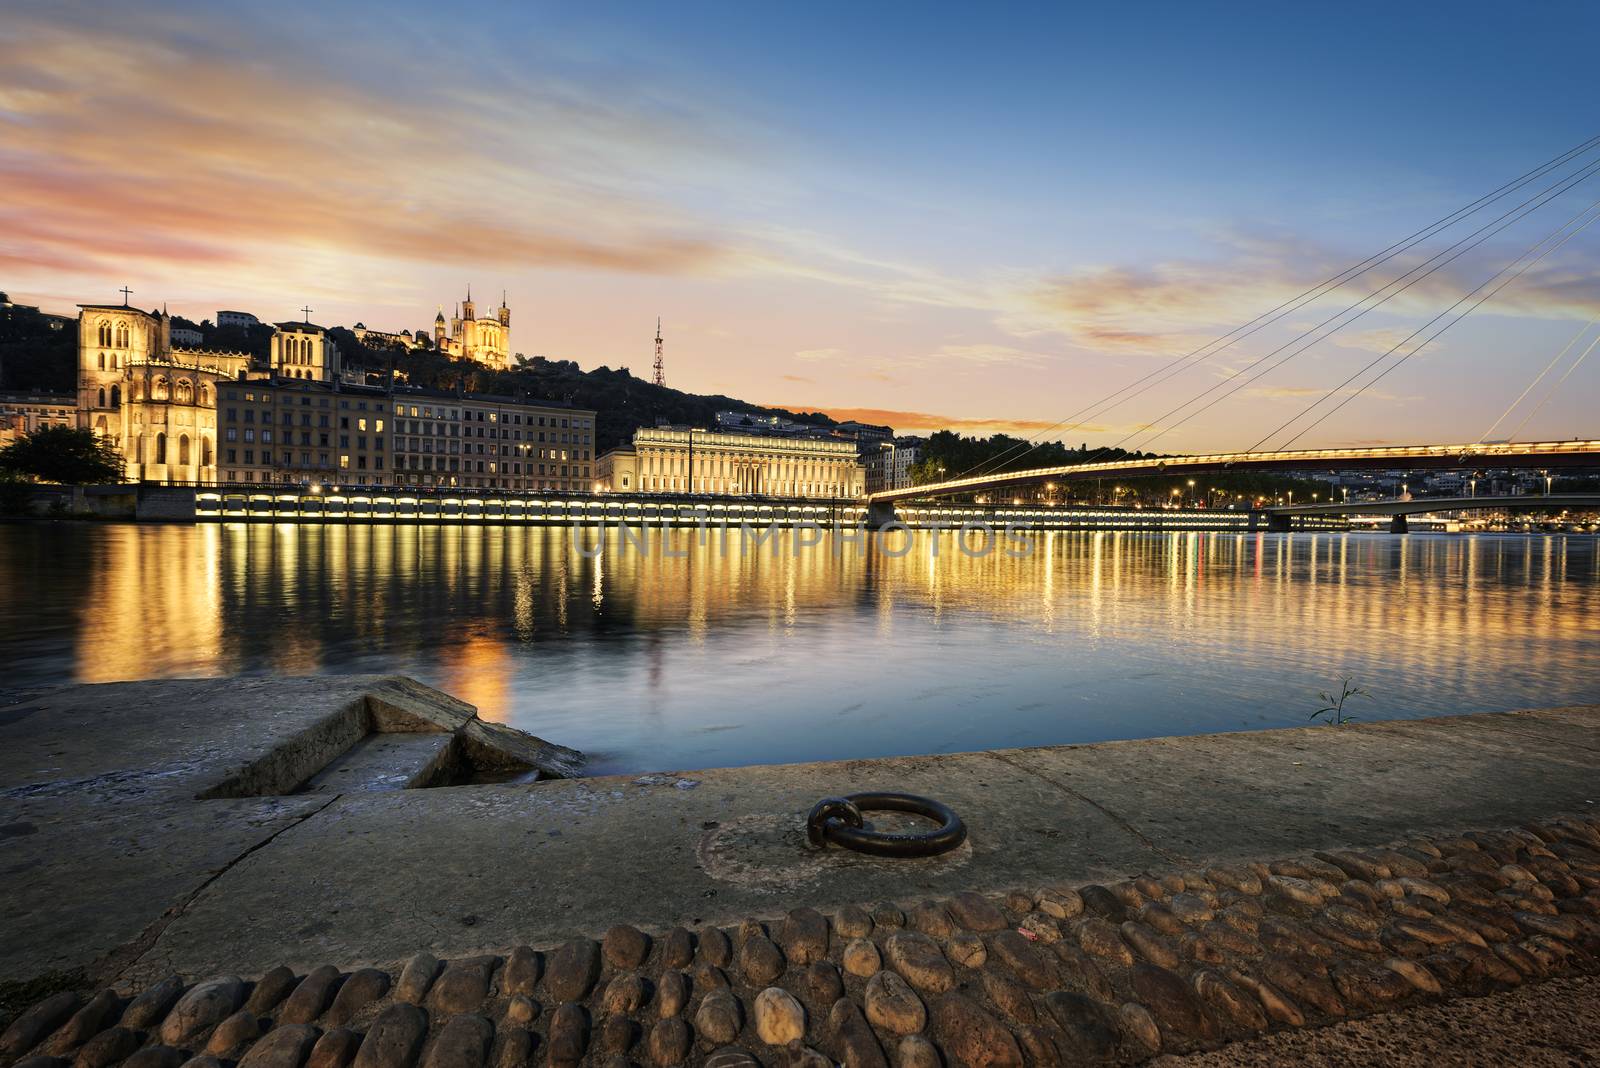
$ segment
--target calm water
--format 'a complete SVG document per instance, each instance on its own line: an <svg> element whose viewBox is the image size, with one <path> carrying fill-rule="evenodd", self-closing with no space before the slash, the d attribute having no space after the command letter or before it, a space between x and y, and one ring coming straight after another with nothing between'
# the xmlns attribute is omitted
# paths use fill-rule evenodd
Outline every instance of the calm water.
<svg viewBox="0 0 1600 1068"><path fill-rule="evenodd" d="M1059 743L1304 724L1319 694L1349 675L1375 696L1350 706L1369 719L1600 701L1600 564L1593 539L1451 536L1070 533L1045 536L1027 559L954 554L950 535L924 536L904 558L823 548L742 557L678 532L679 557L645 556L612 540L598 560L582 557L564 530L489 527L145 526L68 523L0 525L0 688L223 673L403 672L450 691L495 717L590 753L597 771L637 771Z"/></svg>

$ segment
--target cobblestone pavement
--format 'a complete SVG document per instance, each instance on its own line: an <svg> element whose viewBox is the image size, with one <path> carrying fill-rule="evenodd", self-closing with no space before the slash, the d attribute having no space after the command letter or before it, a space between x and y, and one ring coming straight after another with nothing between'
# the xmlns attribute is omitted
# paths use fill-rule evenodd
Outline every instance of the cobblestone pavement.
<svg viewBox="0 0 1600 1068"><path fill-rule="evenodd" d="M1463 998L1416 1006L1404 1011L1383 1013L1315 1029L1287 1030L1234 1044L1217 1051L1156 1060L1151 1068L1273 1068L1290 1063L1302 1068L1398 1068L1472 1065L1547 1068L1600 1064L1600 977L1559 978L1482 998Z"/></svg>
<svg viewBox="0 0 1600 1068"><path fill-rule="evenodd" d="M989 897L967 892L939 901L846 906L827 916L805 907L731 928L646 932L624 925L554 947L509 946L504 954L440 962L425 951L396 967L277 969L257 978L163 979L129 998L112 990L52 995L21 1014L0 1037L0 1066L21 1062L32 1068L303 1068L522 1068L526 1065L896 1066L1136 1063L1161 1055L1213 1051L1203 1063L1404 1063L1413 1056L1454 1064L1469 1050L1482 1063L1585 1063L1594 1028L1594 983L1567 978L1600 975L1600 819L1571 817L1521 827L1401 840L1383 848L1326 852L1230 867L1154 872L1111 885L1035 886ZM1461 999L1536 984L1519 998Z"/></svg>

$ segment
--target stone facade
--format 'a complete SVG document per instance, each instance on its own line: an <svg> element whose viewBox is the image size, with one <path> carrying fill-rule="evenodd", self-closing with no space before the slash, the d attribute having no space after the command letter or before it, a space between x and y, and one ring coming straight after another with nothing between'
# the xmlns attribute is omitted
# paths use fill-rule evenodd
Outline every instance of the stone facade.
<svg viewBox="0 0 1600 1068"><path fill-rule="evenodd" d="M276 483L586 492L592 489L594 411L520 402L511 398L418 389L387 389L282 377L229 382L223 389L219 478L224 483Z"/></svg>
<svg viewBox="0 0 1600 1068"><path fill-rule="evenodd" d="M170 315L123 305L79 305L78 423L117 443L123 454L129 480L215 481L217 382L238 378L249 368L247 354L172 349Z"/></svg>
<svg viewBox="0 0 1600 1068"><path fill-rule="evenodd" d="M753 495L810 499L846 499L862 495L865 477L854 442L812 437L783 437L671 427L637 429L632 444L602 455L596 479L600 492L698 494L725 496Z"/></svg>
<svg viewBox="0 0 1600 1068"><path fill-rule="evenodd" d="M221 460L218 466L219 481L230 483L317 483L388 484L389 466L387 440L390 403L384 390L355 387L334 388L331 383L310 379L281 377L230 382L223 387L221 402Z"/></svg>
<svg viewBox="0 0 1600 1068"><path fill-rule="evenodd" d="M338 349L323 327L305 322L276 323L276 331L271 339L270 366L274 374L286 378L324 382L330 382L339 377L342 367Z"/></svg>
<svg viewBox="0 0 1600 1068"><path fill-rule="evenodd" d="M71 394L24 393L0 393L0 449L20 438L48 426L78 426L77 395Z"/></svg>
<svg viewBox="0 0 1600 1068"><path fill-rule="evenodd" d="M921 439L912 438L900 443L882 443L866 452L863 457L866 492L870 494L892 489L905 488L911 485L910 469L920 459Z"/></svg>
<svg viewBox="0 0 1600 1068"><path fill-rule="evenodd" d="M595 411L519 401L513 398L406 388L394 392L393 456L398 484L431 487L493 488L517 491L593 492Z"/></svg>

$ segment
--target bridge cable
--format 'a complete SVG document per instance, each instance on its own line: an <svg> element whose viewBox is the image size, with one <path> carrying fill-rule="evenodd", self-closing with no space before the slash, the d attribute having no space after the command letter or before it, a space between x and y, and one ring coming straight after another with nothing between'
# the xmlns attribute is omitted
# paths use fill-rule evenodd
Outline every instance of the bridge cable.
<svg viewBox="0 0 1600 1068"><path fill-rule="evenodd" d="M1476 441L1480 444L1484 442L1514 410L1567 354L1600 318L1598 311L1566 344L1533 379L1523 391L1489 427ZM1583 356L1580 356L1578 362L1582 362Z"/></svg>
<svg viewBox="0 0 1600 1068"><path fill-rule="evenodd" d="M1182 372L1193 360L1196 365L1318 298L1336 290L1381 263L1446 229L1491 203L1540 178L1600 145L1600 134L1505 183L1470 203L1338 273L1179 358L1174 364L1164 365L1082 408L987 460L979 462L952 477L956 478L993 468L1018 449L1024 449L1023 455L1039 447L1038 440L1045 434L1074 422L1089 413L1099 415L1111 409L1100 407L1114 400L1113 408ZM1119 395L1147 383L1151 384L1119 400ZM1096 454L1110 450L1103 446Z"/></svg>
<svg viewBox="0 0 1600 1068"><path fill-rule="evenodd" d="M1479 298L1457 318L1445 324L1409 352L1403 355L1395 362L1364 384L1317 419L1280 445L1276 451L1283 451L1304 435L1358 397L1369 388L1395 370L1448 329L1465 318L1485 302L1493 297L1510 284L1522 276L1527 270L1564 245L1572 238L1581 233L1596 221L1600 219L1600 212L1592 215L1550 247L1541 252L1499 283L1492 289ZM1295 419L1299 418L1333 395L1361 374L1386 358L1396 350L1391 349L1389 353L1385 353L1329 392L1301 412ZM1595 211L1600 208L1599 199L1559 229L1565 229L1578 219ZM1462 303L1458 301L1452 308ZM1504 272L1504 268L1495 277ZM1291 418L1290 423L1295 420Z"/></svg>
<svg viewBox="0 0 1600 1068"><path fill-rule="evenodd" d="M1509 440L1514 441L1525 425L1541 410L1600 343L1600 334L1595 338L1578 358L1549 390L1531 412L1524 416L1522 420L1511 434Z"/></svg>
<svg viewBox="0 0 1600 1068"><path fill-rule="evenodd" d="M1381 306L1458 258L1600 171L1600 162L1588 164L1580 173L1566 177L1556 186L1526 201L1424 262L1429 268L1364 309L1360 306L1424 265L1413 268L1361 300L1279 347L1258 357L1194 397L1170 409L1151 424L1127 435L1112 447L1120 447L1123 443L1152 429L1162 421L1239 378L1273 356L1356 308L1362 309L1323 336L1315 338L1258 372L1244 379L1213 399L1170 425L1163 427L1143 443L1144 447L1213 407L1245 386L1284 365L1376 308Z"/></svg>

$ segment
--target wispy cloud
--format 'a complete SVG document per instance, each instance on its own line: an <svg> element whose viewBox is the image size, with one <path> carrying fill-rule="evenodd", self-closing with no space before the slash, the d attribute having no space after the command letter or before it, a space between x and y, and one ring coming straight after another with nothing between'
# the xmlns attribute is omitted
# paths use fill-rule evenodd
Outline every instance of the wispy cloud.
<svg viewBox="0 0 1600 1068"><path fill-rule="evenodd" d="M1020 337L1055 332L1092 351L1172 357L1194 351L1257 316L1300 299L1307 291L1362 257L1300 238L1236 237L1209 259L1174 260L1146 268L1112 265L1082 268L1065 274L1036 279L1001 296L996 321ZM1406 274L1445 245L1441 243L1388 263L1294 309L1297 330L1314 328L1350 305L1358 305L1323 328L1333 346L1384 351L1410 330L1351 328L1364 307L1378 308L1383 315L1432 316L1475 288L1515 254L1453 264L1425 277ZM1476 313L1558 317L1588 314L1600 307L1600 265L1575 252L1535 266Z"/></svg>
<svg viewBox="0 0 1600 1068"><path fill-rule="evenodd" d="M741 255L738 238L618 178L630 148L646 158L678 129L716 125L712 117L632 111L561 85L527 86L516 100L486 98L438 64L402 90L370 88L286 49L253 56L220 24L198 14L162 17L156 10L123 21L107 10L79 11L65 5L10 11L0 37L0 220L6 235L2 263L10 270L105 270L165 264L283 273L314 266L327 254L491 268L529 265L660 274L706 274L724 270ZM684 137L700 151L713 151L690 129Z"/></svg>

